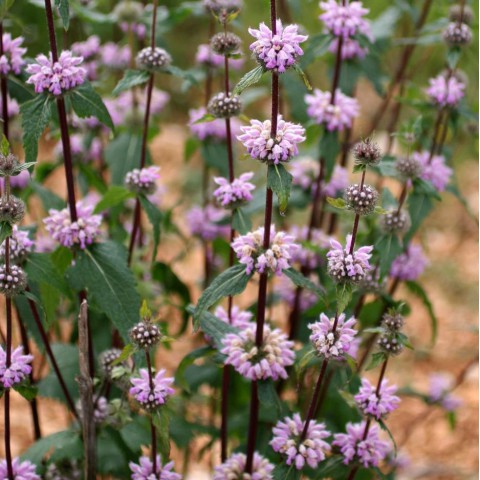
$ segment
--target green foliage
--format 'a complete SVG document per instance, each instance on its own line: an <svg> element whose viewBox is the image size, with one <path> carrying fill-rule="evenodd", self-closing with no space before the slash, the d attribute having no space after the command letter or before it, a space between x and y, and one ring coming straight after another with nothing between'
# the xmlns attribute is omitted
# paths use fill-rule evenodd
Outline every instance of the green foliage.
<svg viewBox="0 0 480 480"><path fill-rule="evenodd" d="M147 82L152 74L145 70L126 70L123 77L116 86L113 91L113 95L117 95L124 91L128 90L136 86L141 85Z"/></svg>
<svg viewBox="0 0 480 480"><path fill-rule="evenodd" d="M63 25L63 26L66 31L69 29L70 16L69 7L69 0L55 0L55 5L57 8L61 18Z"/></svg>
<svg viewBox="0 0 480 480"><path fill-rule="evenodd" d="M268 409L274 409L277 415L280 415L282 410L282 404L280 399L277 393L276 387L273 381L270 378L269 380L259 381L258 384L258 397L261 404Z"/></svg>
<svg viewBox="0 0 480 480"><path fill-rule="evenodd" d="M320 286L316 284L306 277L300 272L292 268L288 268L290 269L283 270L283 274L284 274L298 287L307 289L312 291L318 295L324 295L324 290Z"/></svg>
<svg viewBox="0 0 480 480"><path fill-rule="evenodd" d="M123 203L126 200L135 196L133 192L122 186L117 185L113 185L107 190L101 200L97 204L93 213L97 214Z"/></svg>
<svg viewBox="0 0 480 480"><path fill-rule="evenodd" d="M253 69L244 75L235 87L233 91L233 95L239 95L246 89L259 82L266 71L262 66L258 66Z"/></svg>
<svg viewBox="0 0 480 480"><path fill-rule="evenodd" d="M201 314L198 325L204 333L211 337L217 349L223 348L223 338L226 334L231 333L237 333L238 331L236 328L222 321L209 312L205 311Z"/></svg>
<svg viewBox="0 0 480 480"><path fill-rule="evenodd" d="M191 393L190 387L185 377L185 372L187 368L191 365L198 359L210 356L216 351L209 346L205 346L196 349L188 353L182 360L178 366L176 370L175 377L175 383L188 393Z"/></svg>
<svg viewBox="0 0 480 480"><path fill-rule="evenodd" d="M367 371L371 370L375 368L386 361L387 357L388 357L386 353L382 352L377 352L373 354L370 362L366 369Z"/></svg>
<svg viewBox="0 0 480 480"><path fill-rule="evenodd" d="M252 228L252 223L251 219L249 215L245 213L245 209L237 208L233 210L232 224L232 228L236 231L242 235L247 234Z"/></svg>
<svg viewBox="0 0 480 480"><path fill-rule="evenodd" d="M379 237L374 247L374 252L378 255L379 259L380 271L380 276L382 277L389 272L392 263L403 251L403 247L400 241L396 235L391 234L389 235L383 235Z"/></svg>
<svg viewBox="0 0 480 480"><path fill-rule="evenodd" d="M345 282L346 283L337 284L336 291L337 313L339 315L346 309L352 298L353 291L353 287L351 283Z"/></svg>
<svg viewBox="0 0 480 480"><path fill-rule="evenodd" d="M285 168L282 164L268 165L267 182L267 188L271 189L276 195L278 199L279 210L281 215L284 215L286 211L290 195L292 180L292 176Z"/></svg>
<svg viewBox="0 0 480 480"><path fill-rule="evenodd" d="M170 454L170 435L169 431L170 421L170 417L167 410L165 406L161 406L152 416L152 420L155 427L158 439L158 448L164 462L168 461Z"/></svg>
<svg viewBox="0 0 480 480"><path fill-rule="evenodd" d="M146 214L153 229L153 241L152 262L154 262L156 258L159 244L160 240L160 234L162 222L164 217L161 211L144 196L142 195L138 197L142 207Z"/></svg>
<svg viewBox="0 0 480 480"><path fill-rule="evenodd" d="M334 208L341 209L346 209L346 201L342 198L337 198L327 197L327 201L329 205L333 206Z"/></svg>
<svg viewBox="0 0 480 480"><path fill-rule="evenodd" d="M11 236L12 232L12 226L9 222L5 221L1 221L3 222L0 222L0 244L4 242L7 237Z"/></svg>

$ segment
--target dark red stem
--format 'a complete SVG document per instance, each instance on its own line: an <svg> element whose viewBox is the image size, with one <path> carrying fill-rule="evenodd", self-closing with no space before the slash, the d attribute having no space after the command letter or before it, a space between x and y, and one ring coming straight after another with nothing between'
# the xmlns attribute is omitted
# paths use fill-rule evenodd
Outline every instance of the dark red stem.
<svg viewBox="0 0 480 480"><path fill-rule="evenodd" d="M156 475L157 471L157 442L156 429L152 417L150 417L151 437L152 446L151 449L151 454L153 474ZM152 368L150 355L148 350L145 350L145 353L147 364L149 379L150 391L152 392L154 391L153 372Z"/></svg>

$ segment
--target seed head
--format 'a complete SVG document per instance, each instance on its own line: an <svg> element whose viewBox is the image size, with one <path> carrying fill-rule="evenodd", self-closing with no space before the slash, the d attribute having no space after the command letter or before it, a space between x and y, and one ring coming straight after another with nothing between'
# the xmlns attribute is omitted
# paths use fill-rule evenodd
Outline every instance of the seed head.
<svg viewBox="0 0 480 480"><path fill-rule="evenodd" d="M403 350L404 346L398 335L396 331L388 331L379 336L378 344L381 350L386 353L392 355L396 355L400 354Z"/></svg>
<svg viewBox="0 0 480 480"><path fill-rule="evenodd" d="M101 371L104 376L108 378L110 377L114 367L113 362L118 359L121 353L121 350L114 348L112 349L106 350L99 355L99 362Z"/></svg>
<svg viewBox="0 0 480 480"><path fill-rule="evenodd" d="M162 335L157 325L153 324L149 321L143 321L138 323L131 329L129 334L131 339L135 343L137 347L147 350L152 347L156 345L161 339Z"/></svg>
<svg viewBox="0 0 480 480"><path fill-rule="evenodd" d="M0 293L4 295L9 298L22 293L24 291L27 284L26 276L22 268L15 265L11 265L7 274L5 263L0 266Z"/></svg>
<svg viewBox="0 0 480 480"><path fill-rule="evenodd" d="M10 152L7 156L0 154L0 175L4 176L8 176L12 175L19 165L18 158Z"/></svg>
<svg viewBox="0 0 480 480"><path fill-rule="evenodd" d="M454 5L450 7L449 14L449 19L453 22L461 22L470 25L472 22L474 17L473 10L467 4L463 8L463 15L462 12L462 5Z"/></svg>
<svg viewBox="0 0 480 480"><path fill-rule="evenodd" d="M232 95L227 95L222 92L212 97L210 101L207 108L208 112L218 118L230 118L238 115L241 111L242 104L238 96Z"/></svg>
<svg viewBox="0 0 480 480"><path fill-rule="evenodd" d="M399 313L394 311L392 312L385 313L382 319L382 323L384 327L385 327L391 331L400 331L404 324L404 317Z"/></svg>
<svg viewBox="0 0 480 480"><path fill-rule="evenodd" d="M19 223L24 217L25 213L25 205L23 201L16 197L11 194L8 199L5 197L0 198L0 221L7 222L11 224Z"/></svg>
<svg viewBox="0 0 480 480"><path fill-rule="evenodd" d="M169 53L165 50L156 46L153 50L151 47L146 47L139 52L136 59L137 65L141 68L151 71L156 71L164 69L171 64L172 59Z"/></svg>
<svg viewBox="0 0 480 480"><path fill-rule="evenodd" d="M380 225L383 231L389 234L396 233L400 234L405 233L409 229L411 224L409 214L401 209L400 213L398 210L393 210L383 215L380 221Z"/></svg>
<svg viewBox="0 0 480 480"><path fill-rule="evenodd" d="M395 166L397 170L401 176L407 179L413 179L419 176L422 171L422 167L419 161L414 157L399 157L396 161Z"/></svg>
<svg viewBox="0 0 480 480"><path fill-rule="evenodd" d="M345 191L345 199L347 203L347 207L359 215L368 215L374 211L378 198L378 193L373 186L365 184L361 187L357 184L352 184Z"/></svg>
<svg viewBox="0 0 480 480"><path fill-rule="evenodd" d="M462 23L452 22L447 26L443 32L443 38L446 43L451 46L463 46L467 45L471 42L472 38L472 32L470 28L466 23Z"/></svg>
<svg viewBox="0 0 480 480"><path fill-rule="evenodd" d="M365 140L354 145L352 152L356 161L355 163L359 165L372 166L377 165L380 161L382 157L381 151L377 143L370 140L370 138L365 139Z"/></svg>
<svg viewBox="0 0 480 480"><path fill-rule="evenodd" d="M216 53L222 55L227 55L238 51L240 47L241 43L241 39L236 35L230 32L225 33L221 32L214 35L210 41L211 49Z"/></svg>
<svg viewBox="0 0 480 480"><path fill-rule="evenodd" d="M113 11L114 17L115 15L120 22L134 23L137 22L140 18L144 10L143 5L139 2L128 0L124 0L117 4Z"/></svg>

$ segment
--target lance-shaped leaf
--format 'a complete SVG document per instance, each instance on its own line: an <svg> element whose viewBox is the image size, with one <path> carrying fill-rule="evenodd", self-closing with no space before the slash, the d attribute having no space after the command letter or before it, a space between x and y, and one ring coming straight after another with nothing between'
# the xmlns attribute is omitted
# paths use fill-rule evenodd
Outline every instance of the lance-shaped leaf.
<svg viewBox="0 0 480 480"><path fill-rule="evenodd" d="M269 188L277 195L279 206L280 214L284 214L287 208L288 202L290 195L292 180L292 176L281 163L277 165L269 165L267 176L267 188Z"/></svg>
<svg viewBox="0 0 480 480"><path fill-rule="evenodd" d="M127 199L135 196L133 192L122 186L114 185L107 190L102 198L98 203L95 208L94 213L100 213L108 209L116 206L122 203Z"/></svg>
<svg viewBox="0 0 480 480"><path fill-rule="evenodd" d="M112 130L114 130L113 122L109 113L100 96L96 92L88 81L72 90L69 96L73 109L77 115L81 118L95 117L102 123Z"/></svg>
<svg viewBox="0 0 480 480"><path fill-rule="evenodd" d="M233 91L233 95L239 95L247 88L259 82L266 70L261 66L257 66L252 70L246 73L241 79L235 87Z"/></svg>
<svg viewBox="0 0 480 480"><path fill-rule="evenodd" d="M232 296L242 293L245 289L253 273L247 275L245 265L239 264L229 268L218 276L213 281L202 294L193 313L194 330L197 331L200 325L200 320L203 313L223 297Z"/></svg>
<svg viewBox="0 0 480 480"><path fill-rule="evenodd" d="M232 225L233 229L242 235L246 234L251 230L252 226L252 222L249 215L246 214L245 211L240 208L236 208L233 212Z"/></svg>
<svg viewBox="0 0 480 480"><path fill-rule="evenodd" d="M69 1L67 0L55 0L55 6L56 6L61 17L64 29L67 31L69 27L70 16L69 7Z"/></svg>
<svg viewBox="0 0 480 480"><path fill-rule="evenodd" d="M337 198L327 197L327 202L332 206L339 209L346 209L346 201L342 198Z"/></svg>
<svg viewBox="0 0 480 480"><path fill-rule="evenodd" d="M337 314L340 315L346 308L350 302L352 297L353 289L352 285L346 282L342 284L338 284L336 290L337 310Z"/></svg>
<svg viewBox="0 0 480 480"><path fill-rule="evenodd" d="M152 255L152 262L155 261L160 240L160 236L161 226L163 220L163 216L162 212L145 197L141 195L139 198L141 205L147 216L152 226L153 232L153 237L154 243Z"/></svg>
<svg viewBox="0 0 480 480"><path fill-rule="evenodd" d="M153 423L156 428L158 437L158 448L161 455L164 463L167 462L170 456L170 416L168 411L164 406L158 409L152 416Z"/></svg>
<svg viewBox="0 0 480 480"><path fill-rule="evenodd" d="M312 291L318 295L322 295L324 292L320 285L316 284L306 277L300 272L292 268L288 268L290 269L283 270L283 274L284 274L298 287L304 288Z"/></svg>
<svg viewBox="0 0 480 480"><path fill-rule="evenodd" d="M125 71L125 73L123 77L116 86L112 92L115 96L122 92L130 89L135 86L141 85L145 83L149 80L151 73L145 70L132 70L130 69Z"/></svg>
<svg viewBox="0 0 480 480"><path fill-rule="evenodd" d="M296 72L302 80L308 90L311 91L312 89L312 87L307 77L307 76L300 66L296 63L294 63L293 67Z"/></svg>

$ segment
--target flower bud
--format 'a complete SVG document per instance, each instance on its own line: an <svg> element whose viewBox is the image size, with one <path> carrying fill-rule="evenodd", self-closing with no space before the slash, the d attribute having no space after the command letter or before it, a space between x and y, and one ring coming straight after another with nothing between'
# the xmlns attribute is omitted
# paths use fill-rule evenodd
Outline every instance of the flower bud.
<svg viewBox="0 0 480 480"><path fill-rule="evenodd" d="M18 158L10 152L7 156L0 154L0 175L5 176L11 176L18 167L19 165Z"/></svg>
<svg viewBox="0 0 480 480"><path fill-rule="evenodd" d="M223 55L227 55L238 51L240 47L241 43L241 39L236 35L230 32L225 33L218 33L212 37L210 44L213 51L218 54Z"/></svg>
<svg viewBox="0 0 480 480"><path fill-rule="evenodd" d="M372 141L368 138L363 141L355 144L352 150L353 155L356 161L355 163L359 165L372 166L379 164L382 157L381 151L377 143Z"/></svg>
<svg viewBox="0 0 480 480"><path fill-rule="evenodd" d="M392 233L400 234L405 233L409 229L411 224L409 215L404 211L393 210L383 215L380 221L380 225L383 231L388 234L394 234Z"/></svg>
<svg viewBox="0 0 480 480"><path fill-rule="evenodd" d="M384 333L379 337L378 344L381 350L386 353L390 355L396 355L400 354L403 350L404 346L400 339L395 331L389 331Z"/></svg>
<svg viewBox="0 0 480 480"><path fill-rule="evenodd" d="M19 223L24 217L25 213L25 205L23 201L16 197L11 194L8 199L4 195L0 200L0 222L7 222L11 224Z"/></svg>
<svg viewBox="0 0 480 480"><path fill-rule="evenodd" d="M114 367L113 362L119 358L121 353L121 350L114 348L102 352L99 356L100 369L102 373L106 378L110 378Z"/></svg>
<svg viewBox="0 0 480 480"><path fill-rule="evenodd" d="M394 311L384 314L382 321L382 325L391 331L400 331L404 325L404 317L399 313Z"/></svg>
<svg viewBox="0 0 480 480"><path fill-rule="evenodd" d="M395 168L403 178L409 179L413 179L417 177L421 174L422 168L421 164L416 158L412 157L398 157L395 163Z"/></svg>
<svg viewBox="0 0 480 480"><path fill-rule="evenodd" d="M156 46L153 50L151 47L146 47L139 52L136 58L137 65L141 68L151 71L158 71L164 69L170 65L172 60L170 54L165 50Z"/></svg>
<svg viewBox="0 0 480 480"><path fill-rule="evenodd" d="M0 293L8 297L12 297L19 294L23 293L26 287L27 283L26 276L22 268L15 265L11 265L7 274L6 269L6 264L0 266Z"/></svg>
<svg viewBox="0 0 480 480"><path fill-rule="evenodd" d="M218 118L230 118L237 115L241 112L241 102L238 96L231 95L227 95L222 92L212 97L210 101L207 108L208 112Z"/></svg>
<svg viewBox="0 0 480 480"><path fill-rule="evenodd" d="M156 345L161 339L162 335L157 325L153 324L148 321L143 321L136 324L130 331L129 335L135 345L140 348L146 350Z"/></svg>
<svg viewBox="0 0 480 480"><path fill-rule="evenodd" d="M443 32L443 38L446 43L451 46L462 46L467 45L471 42L472 38L472 33L470 28L467 24L463 23L450 23Z"/></svg>
<svg viewBox="0 0 480 480"><path fill-rule="evenodd" d="M359 215L368 215L374 211L378 198L378 192L372 186L365 184L361 187L357 184L352 184L345 191L345 199L347 203L347 207Z"/></svg>

